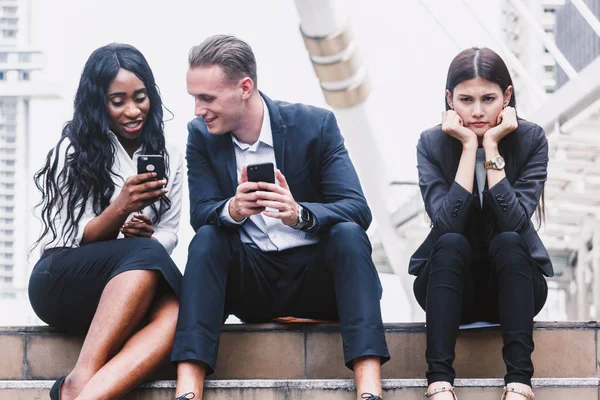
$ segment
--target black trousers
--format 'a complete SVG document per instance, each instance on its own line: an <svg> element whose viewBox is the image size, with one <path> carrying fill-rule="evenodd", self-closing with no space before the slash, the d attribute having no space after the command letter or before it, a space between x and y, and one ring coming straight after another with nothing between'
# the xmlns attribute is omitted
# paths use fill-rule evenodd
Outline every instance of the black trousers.
<svg viewBox="0 0 600 400"><path fill-rule="evenodd" d="M500 323L502 332L503 344L502 354L506 367L505 383L517 382L530 385L533 372L531 357L534 348L533 337L533 318L542 308L547 298L547 286L544 276L531 259L524 243L519 234L511 232L497 234L491 241L488 254L480 255L474 254L468 240L463 235L452 233L443 235L434 248L429 262L419 272L414 284L414 292L417 300L426 312L427 338L426 360L428 364L427 382L446 381L453 383L456 374L452 366L455 356L455 346L459 324L477 321L486 321Z"/></svg>
<svg viewBox="0 0 600 400"><path fill-rule="evenodd" d="M317 245L299 247L280 252L264 252L253 246L241 243L238 233L232 233L211 225L200 227L189 246L188 259L183 281L179 316L171 361L195 360L207 364L207 375L214 371L218 350L221 325L230 313L247 323L267 322L276 317L289 316L340 321L345 363L351 369L353 359L363 356L378 356L385 363L389 358L380 311L381 286L377 272L371 258L371 245L365 232L357 223L337 223L327 234L322 234Z"/></svg>

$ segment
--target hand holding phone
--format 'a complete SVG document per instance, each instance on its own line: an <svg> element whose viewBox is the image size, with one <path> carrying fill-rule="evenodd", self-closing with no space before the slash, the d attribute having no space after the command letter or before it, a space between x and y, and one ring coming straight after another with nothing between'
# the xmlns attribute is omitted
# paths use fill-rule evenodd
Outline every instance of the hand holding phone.
<svg viewBox="0 0 600 400"><path fill-rule="evenodd" d="M165 178L165 166L164 157L161 155L139 155L137 162L137 169L138 175L150 172L156 172L156 180L161 180Z"/></svg>
<svg viewBox="0 0 600 400"><path fill-rule="evenodd" d="M268 162L270 163L252 164L247 166L247 176L249 182L258 182L275 183L275 171L273 163Z"/></svg>

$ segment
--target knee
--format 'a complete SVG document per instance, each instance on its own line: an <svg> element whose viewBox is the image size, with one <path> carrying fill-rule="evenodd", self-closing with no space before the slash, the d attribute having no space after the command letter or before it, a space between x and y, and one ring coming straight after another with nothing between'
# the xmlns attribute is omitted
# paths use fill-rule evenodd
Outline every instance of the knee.
<svg viewBox="0 0 600 400"><path fill-rule="evenodd" d="M351 249L356 248L361 242L364 243L369 244L368 238L364 229L359 225L353 222L341 222L332 226L328 233L329 246L338 246L343 247L346 249Z"/></svg>
<svg viewBox="0 0 600 400"><path fill-rule="evenodd" d="M211 225L205 225L198 229L190 243L188 251L190 255L195 253L199 256L214 252L221 252L229 249L228 236L221 228Z"/></svg>
<svg viewBox="0 0 600 400"><path fill-rule="evenodd" d="M503 232L494 236L491 241L489 249L491 256L495 256L501 254L508 254L520 249L525 249L525 245L521 235L515 232Z"/></svg>
<svg viewBox="0 0 600 400"><path fill-rule="evenodd" d="M452 253L464 258L470 258L471 252L471 246L467 238L461 234L455 233L448 233L441 236L434 248L434 253L441 252L448 253Z"/></svg>
<svg viewBox="0 0 600 400"><path fill-rule="evenodd" d="M156 319L160 318L164 322L165 326L167 326L174 331L177 323L179 311L179 301L175 295L170 293L161 297L157 302L157 306L154 314L152 319Z"/></svg>

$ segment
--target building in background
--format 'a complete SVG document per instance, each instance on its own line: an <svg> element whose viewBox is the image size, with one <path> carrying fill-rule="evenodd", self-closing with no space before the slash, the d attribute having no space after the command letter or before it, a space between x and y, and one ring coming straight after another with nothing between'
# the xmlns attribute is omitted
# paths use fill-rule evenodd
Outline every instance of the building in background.
<svg viewBox="0 0 600 400"><path fill-rule="evenodd" d="M565 5L557 12L555 32L557 46L575 69L579 72L594 60L600 55L600 38L586 21L581 14L571 2L567 1ZM586 0L585 3L598 19L600 16L600 0ZM569 79L565 72L558 66L556 79L557 83L557 87L561 87Z"/></svg>
<svg viewBox="0 0 600 400"><path fill-rule="evenodd" d="M504 38L506 44L537 84L548 94L553 93L557 87L556 76L557 66L555 61L536 33L536 28L530 24L523 14L518 12L511 0L505 0L502 10L502 30ZM551 40L554 41L555 27L558 12L565 3L565 0L521 0L527 7L532 15ZM517 97L518 107L525 112L536 109L539 105L539 98L533 90L528 90L525 80L516 71L511 70Z"/></svg>
<svg viewBox="0 0 600 400"><path fill-rule="evenodd" d="M0 0L0 320L5 324L22 324L31 323L34 317L30 311L26 289L30 270L27 257L31 236L28 231L30 216L30 182L33 171L30 171L29 148L32 144L29 127L29 107L31 99L40 98L57 97L46 86L32 83L35 73L42 68L42 53L31 47L30 26L31 5L29 0Z"/></svg>

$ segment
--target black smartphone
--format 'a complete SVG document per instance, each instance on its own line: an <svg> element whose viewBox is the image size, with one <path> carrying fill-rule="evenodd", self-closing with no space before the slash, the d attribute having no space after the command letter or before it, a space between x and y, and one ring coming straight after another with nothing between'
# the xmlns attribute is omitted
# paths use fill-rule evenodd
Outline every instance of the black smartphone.
<svg viewBox="0 0 600 400"><path fill-rule="evenodd" d="M139 155L137 162L137 169L138 175L149 172L155 172L157 175L155 180L161 180L165 178L165 166L164 159L162 155Z"/></svg>
<svg viewBox="0 0 600 400"><path fill-rule="evenodd" d="M260 182L275 183L275 172L273 163L263 163L261 164L252 164L247 166L247 174L249 182Z"/></svg>

